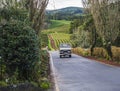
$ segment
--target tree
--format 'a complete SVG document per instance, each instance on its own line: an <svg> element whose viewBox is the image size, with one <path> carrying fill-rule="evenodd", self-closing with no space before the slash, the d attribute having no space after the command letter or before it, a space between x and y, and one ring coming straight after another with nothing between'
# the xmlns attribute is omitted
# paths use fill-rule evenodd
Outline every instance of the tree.
<svg viewBox="0 0 120 91"><path fill-rule="evenodd" d="M104 47L107 51L110 59L112 59L112 54L111 47L114 42L118 36L120 31L119 27L120 19L120 1L118 0L82 0L83 2L84 7L91 13L94 20L95 25L97 32L102 39L102 44L103 42Z"/></svg>
<svg viewBox="0 0 120 91"><path fill-rule="evenodd" d="M23 73L23 71L20 71L22 76L23 74L24 76L24 78L28 79L30 78L27 78L30 74L26 75L27 74L27 69L25 68L29 66L30 68L28 68L29 72L31 72L31 76L32 76L31 78L34 76L34 77L37 75L32 75L38 72L38 67L40 67L40 63L39 61L43 59L41 58L40 60L34 57L40 56L40 50L39 52L40 45L41 44L39 44L41 40L39 39L38 38L35 43L35 40L37 36L37 39L40 35L40 32L42 28L44 17L44 13L48 0L0 0L0 29L1 27L0 34L0 40L7 36L7 38L5 42L0 41L2 44L0 48L0 55L2 55L2 59L3 57L4 61L8 61L10 62L6 62L7 68L8 66L7 71L9 68L10 72L9 70L8 75L11 71L12 69L14 74L15 71L13 70L15 70L21 66L21 68L25 69ZM7 49L9 55L7 55L6 51L5 51L1 48ZM4 46L3 45L6 41L8 44ZM29 42L28 45L25 43L22 42ZM13 66L12 65L18 65L17 66L13 68ZM2 31L4 31L5 35L6 36L4 36ZM8 45L14 46L12 47L6 46ZM12 50L13 47L18 48ZM7 29L2 28L4 27L5 24L5 28L6 28L7 25ZM17 35L16 37L16 34L20 34L21 35ZM22 51L26 51L24 52L21 54ZM20 38L23 36L25 38ZM5 57L6 55L10 57ZM17 54L13 53L16 52L17 52ZM13 21L12 23L11 25L11 21ZM33 66L30 67L30 64L31 65ZM2 50L4 51L1 52L1 50ZM28 47L32 46L31 47L31 48ZM1 54L3 52L5 53ZM36 53L37 51L38 55ZM10 37L11 39L8 38ZM37 43L36 42L40 41ZM22 43L17 43L20 42ZM19 49L21 50L16 50ZM30 71L33 70L35 71ZM36 79L38 80L37 77ZM27 23L26 21L27 19ZM15 26L14 24L15 22ZM32 25L32 29L31 27ZM29 55L30 57L28 57ZM30 60L28 59L30 58ZM20 65L19 67L18 66L19 65ZM25 72L26 74L24 74ZM15 37L14 35L15 34ZM24 49L26 50L23 50ZM14 50L16 51L13 51ZM16 57L13 57L14 56ZM18 57L20 58L17 58ZM15 64L14 63L15 61ZM12 75L12 72L11 73Z"/></svg>
<svg viewBox="0 0 120 91"><path fill-rule="evenodd" d="M48 3L48 0L27 0L27 3L29 11L29 18L32 23L32 26L34 30L35 30L37 35L39 35L41 31L43 24L45 14L45 10Z"/></svg>
<svg viewBox="0 0 120 91"><path fill-rule="evenodd" d="M21 1L23 0L18 1L14 0L1 0L0 3L1 7L0 8L0 13L1 21L4 20L9 21L10 20L14 20L12 19L17 20L24 21L28 20L27 15L28 17L28 11L25 9L24 4L23 5Z"/></svg>
<svg viewBox="0 0 120 91"><path fill-rule="evenodd" d="M0 8L3 8L12 9L10 8L19 9L17 8L21 9L25 9L25 4L26 0L0 0Z"/></svg>
<svg viewBox="0 0 120 91"><path fill-rule="evenodd" d="M93 55L95 45L96 47L97 40L97 36L96 29L94 23L94 21L91 15L87 15L87 19L84 23L84 25L83 29L86 31L88 31L91 36L90 39L91 39L91 43L89 44L91 44L90 48L91 54L92 57Z"/></svg>
<svg viewBox="0 0 120 91"><path fill-rule="evenodd" d="M78 31L78 27L79 27L82 21L82 19L75 19L71 22L69 32L71 34L75 32L76 31Z"/></svg>
<svg viewBox="0 0 120 91"><path fill-rule="evenodd" d="M38 36L40 31L41 31L43 24L45 14L45 10L48 3L48 0L0 0L0 7L4 9L11 10L15 10L22 9L20 10L24 9L22 10L28 10L29 12L29 21L32 22L32 27L35 31ZM7 14L5 14L9 17L11 15ZM9 11L8 13L10 13Z"/></svg>

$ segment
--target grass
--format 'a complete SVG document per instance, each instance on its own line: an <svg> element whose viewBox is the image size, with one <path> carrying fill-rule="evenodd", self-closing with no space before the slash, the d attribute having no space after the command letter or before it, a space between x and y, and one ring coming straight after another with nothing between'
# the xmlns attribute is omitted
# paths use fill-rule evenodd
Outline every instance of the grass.
<svg viewBox="0 0 120 91"><path fill-rule="evenodd" d="M63 25L67 25L70 24L70 21L62 20L51 20L51 26L48 28L50 29L63 26Z"/></svg>
<svg viewBox="0 0 120 91"><path fill-rule="evenodd" d="M72 21L60 20L51 20L51 24L48 29L44 30L43 32L48 34L57 32L60 33L69 33L70 22Z"/></svg>

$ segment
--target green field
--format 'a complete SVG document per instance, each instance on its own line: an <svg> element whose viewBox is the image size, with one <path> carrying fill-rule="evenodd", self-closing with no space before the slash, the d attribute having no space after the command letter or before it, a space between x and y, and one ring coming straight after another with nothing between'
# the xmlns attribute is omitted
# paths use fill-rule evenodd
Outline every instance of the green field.
<svg viewBox="0 0 120 91"><path fill-rule="evenodd" d="M43 32L48 34L57 32L60 33L69 33L70 22L72 21L60 20L51 20L51 23L48 29L44 30L45 31Z"/></svg>
<svg viewBox="0 0 120 91"><path fill-rule="evenodd" d="M43 34L44 33L46 33L48 36L48 48L51 50L55 50L59 49L59 45L62 43L71 43L69 44L73 45L71 40L70 39L71 34L69 34L69 31L70 21L62 20L51 20L51 26L50 24L49 29L44 30Z"/></svg>
<svg viewBox="0 0 120 91"><path fill-rule="evenodd" d="M61 27L65 25L69 25L70 23L70 21L62 20L51 20L51 25L49 29L56 28L57 27Z"/></svg>
<svg viewBox="0 0 120 91"><path fill-rule="evenodd" d="M53 33L49 35L53 36L52 37L55 43L56 48L58 49L60 44L63 43L70 43L70 34L60 33Z"/></svg>
<svg viewBox="0 0 120 91"><path fill-rule="evenodd" d="M49 47L48 45L49 49L54 50L52 49L56 50L59 49L59 45L62 43L68 43L72 45L70 46L74 46L73 42L70 40L70 38L71 34L59 33L53 33L49 34L50 39L49 37ZM54 42L53 43L53 41L54 41Z"/></svg>

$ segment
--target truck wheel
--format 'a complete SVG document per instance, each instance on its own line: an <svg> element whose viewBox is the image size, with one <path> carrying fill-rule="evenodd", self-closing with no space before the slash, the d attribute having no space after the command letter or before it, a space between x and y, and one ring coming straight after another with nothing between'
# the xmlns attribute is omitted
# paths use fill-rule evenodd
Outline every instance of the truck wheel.
<svg viewBox="0 0 120 91"><path fill-rule="evenodd" d="M68 56L71 58L71 55Z"/></svg>
<svg viewBox="0 0 120 91"><path fill-rule="evenodd" d="M61 54L60 57L61 58L62 58Z"/></svg>

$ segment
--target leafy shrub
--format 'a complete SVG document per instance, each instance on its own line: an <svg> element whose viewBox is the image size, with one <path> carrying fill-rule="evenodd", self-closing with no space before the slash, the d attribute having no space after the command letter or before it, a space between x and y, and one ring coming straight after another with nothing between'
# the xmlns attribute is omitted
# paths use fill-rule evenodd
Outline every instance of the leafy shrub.
<svg viewBox="0 0 120 91"><path fill-rule="evenodd" d="M19 20L23 21L27 19L27 14L28 12L27 11L23 9L22 11L22 9L18 9L10 8L11 9L4 8L0 8L0 16L4 19L8 20L12 19Z"/></svg>
<svg viewBox="0 0 120 91"><path fill-rule="evenodd" d="M47 34L42 33L41 36L41 45L42 47L46 47L48 44L48 38Z"/></svg>
<svg viewBox="0 0 120 91"><path fill-rule="evenodd" d="M88 49L84 49L83 56L89 56L90 54L90 50Z"/></svg>
<svg viewBox="0 0 120 91"><path fill-rule="evenodd" d="M16 68L18 68L19 76L22 79L28 79L32 76L32 72L34 73L33 69L35 65L35 63L39 61L39 41L37 36L34 30L22 22L18 21L11 21L5 24L0 26L0 41L1 39L0 43L1 47L0 45L0 54L7 68L7 72L9 75L9 76L13 75L16 70Z"/></svg>
<svg viewBox="0 0 120 91"><path fill-rule="evenodd" d="M0 81L0 86L7 86L7 83L4 81Z"/></svg>
<svg viewBox="0 0 120 91"><path fill-rule="evenodd" d="M49 54L46 50L42 50L42 58L40 66L41 66L41 76L43 77L47 77L49 75L50 71L49 67L50 69L49 64Z"/></svg>
<svg viewBox="0 0 120 91"><path fill-rule="evenodd" d="M113 46L112 49L113 56L113 60L115 60L119 62L120 62L120 47L117 47Z"/></svg>
<svg viewBox="0 0 120 91"><path fill-rule="evenodd" d="M38 87L38 83L37 83L33 81L30 82L33 86Z"/></svg>
<svg viewBox="0 0 120 91"><path fill-rule="evenodd" d="M43 82L42 81L41 88L45 89L49 89L50 87L50 83L48 82Z"/></svg>
<svg viewBox="0 0 120 91"><path fill-rule="evenodd" d="M42 82L40 86L41 88L45 89L49 89L50 88L50 84L48 80L45 78L42 80Z"/></svg>
<svg viewBox="0 0 120 91"><path fill-rule="evenodd" d="M94 49L94 53L93 54L95 57L104 58L108 60L109 58L109 57L105 49L101 47L97 47L95 48ZM112 50L113 58L114 61L120 62L120 47L118 47L112 46ZM73 47L72 52L79 55L86 56L90 55L90 50L88 49L89 50L85 50L82 48L77 47L79 48L74 48Z"/></svg>
<svg viewBox="0 0 120 91"><path fill-rule="evenodd" d="M109 57L106 50L104 48L100 47L96 47L95 49L94 47L94 51L93 55L97 57L104 58L108 60L109 58Z"/></svg>
<svg viewBox="0 0 120 91"><path fill-rule="evenodd" d="M79 55L86 56L90 55L90 50L89 49L85 49L78 47L77 48L73 48L72 51L74 53Z"/></svg>
<svg viewBox="0 0 120 91"><path fill-rule="evenodd" d="M100 47L96 47L98 48L94 48L94 56L100 57L104 58L109 59L109 57L105 49ZM118 61L120 61L120 54L119 56L120 52L120 47L118 47L112 46L112 48L113 60Z"/></svg>

